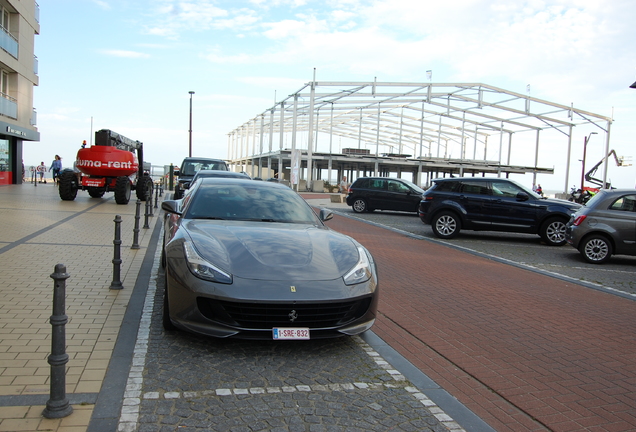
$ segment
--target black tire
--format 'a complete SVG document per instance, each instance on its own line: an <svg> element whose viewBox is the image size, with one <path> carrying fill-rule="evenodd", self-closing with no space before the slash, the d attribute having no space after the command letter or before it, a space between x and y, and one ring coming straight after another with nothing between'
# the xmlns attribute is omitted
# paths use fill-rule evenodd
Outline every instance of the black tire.
<svg viewBox="0 0 636 432"><path fill-rule="evenodd" d="M136 194L138 199L142 201L147 201L145 200L151 199L154 185L152 179L148 176L144 176L139 179L136 186Z"/></svg>
<svg viewBox="0 0 636 432"><path fill-rule="evenodd" d="M609 260L613 252L612 244L604 235L593 235L584 239L579 246L579 251L587 262L594 264L600 264Z"/></svg>
<svg viewBox="0 0 636 432"><path fill-rule="evenodd" d="M75 174L72 170L64 170L59 176L59 195L62 200L73 200L76 198L78 189L78 183L77 178Z"/></svg>
<svg viewBox="0 0 636 432"><path fill-rule="evenodd" d="M461 221L457 215L457 214L451 211L442 211L433 218L431 225L433 232L438 238L447 239L451 239L457 236L461 229Z"/></svg>
<svg viewBox="0 0 636 432"><path fill-rule="evenodd" d="M173 199L176 200L180 199L183 197L183 193L180 187L178 186L179 185L175 186Z"/></svg>
<svg viewBox="0 0 636 432"><path fill-rule="evenodd" d="M115 200L117 204L128 204L131 196L131 183L129 178L125 176L117 177L115 187Z"/></svg>
<svg viewBox="0 0 636 432"><path fill-rule="evenodd" d="M566 230L566 222L567 222L564 218L556 217L551 217L544 222L541 227L540 231L540 235L542 239L547 245L552 246L563 246L566 242L565 232Z"/></svg>
<svg viewBox="0 0 636 432"><path fill-rule="evenodd" d="M92 198L102 198L105 193L105 188L97 187L88 187L87 190L89 194Z"/></svg>
<svg viewBox="0 0 636 432"><path fill-rule="evenodd" d="M359 213L367 212L369 211L368 204L366 200L361 198L355 198L352 204L352 208L354 212Z"/></svg>
<svg viewBox="0 0 636 432"><path fill-rule="evenodd" d="M165 284L164 291L163 301L162 316L162 322L164 330L168 331L172 331L177 330L175 326L172 322L170 318L169 303L168 295L167 272L164 275L164 286Z"/></svg>

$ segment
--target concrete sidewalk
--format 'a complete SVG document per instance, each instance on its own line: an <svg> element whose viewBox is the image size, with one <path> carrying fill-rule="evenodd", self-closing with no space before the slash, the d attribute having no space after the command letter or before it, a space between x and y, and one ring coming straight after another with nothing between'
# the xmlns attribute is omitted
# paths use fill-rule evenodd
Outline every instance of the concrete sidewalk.
<svg viewBox="0 0 636 432"><path fill-rule="evenodd" d="M133 191L129 205L117 205L111 193L100 199L91 199L86 192L79 191L75 201L61 201L56 186L49 184L35 184L0 186L0 270L0 431L30 431L43 430L73 432L85 431L91 419L95 402L102 386L123 319L144 258L159 211L152 205L155 216L149 218L150 229L144 229L144 202L140 207L138 249L132 249L135 221L136 197ZM66 339L68 359L66 381L66 394L75 412L63 419L44 419L41 414L49 398L50 365L47 360L51 350L52 327L48 321L51 315L54 282L51 276L57 263L64 264L70 277L66 280ZM121 215L121 279L124 289L112 291L115 222L115 215Z"/></svg>

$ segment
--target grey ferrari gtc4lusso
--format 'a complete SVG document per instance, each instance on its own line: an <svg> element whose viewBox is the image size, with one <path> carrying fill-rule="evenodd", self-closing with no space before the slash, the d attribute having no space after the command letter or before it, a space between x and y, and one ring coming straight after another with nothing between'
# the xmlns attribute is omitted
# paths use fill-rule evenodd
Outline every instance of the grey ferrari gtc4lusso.
<svg viewBox="0 0 636 432"><path fill-rule="evenodd" d="M370 328L375 321L379 290L376 266L371 254L354 239L329 229L322 223L334 216L328 209L322 209L318 216L298 194L285 185L268 182L248 182L239 179L219 178L203 178L180 201L163 201L162 208L165 212L162 264L165 268L165 290L163 316L164 329L171 330L177 328L211 336L262 339L310 339L360 334Z"/></svg>

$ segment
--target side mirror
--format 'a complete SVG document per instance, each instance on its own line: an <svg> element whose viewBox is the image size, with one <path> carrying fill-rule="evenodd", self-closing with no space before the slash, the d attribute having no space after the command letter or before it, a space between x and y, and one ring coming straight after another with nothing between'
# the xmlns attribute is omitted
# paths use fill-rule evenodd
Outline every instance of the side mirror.
<svg viewBox="0 0 636 432"><path fill-rule="evenodd" d="M333 212L328 209L324 208L323 207L320 211L319 216L320 220L324 222L325 222L332 219L333 217Z"/></svg>
<svg viewBox="0 0 636 432"><path fill-rule="evenodd" d="M527 193L523 192L518 192L518 194L516 196L517 201L526 201L529 199L529 195Z"/></svg>
<svg viewBox="0 0 636 432"><path fill-rule="evenodd" d="M173 200L166 200L162 202L161 208L168 213L181 214L181 213L178 209L178 205L177 201Z"/></svg>

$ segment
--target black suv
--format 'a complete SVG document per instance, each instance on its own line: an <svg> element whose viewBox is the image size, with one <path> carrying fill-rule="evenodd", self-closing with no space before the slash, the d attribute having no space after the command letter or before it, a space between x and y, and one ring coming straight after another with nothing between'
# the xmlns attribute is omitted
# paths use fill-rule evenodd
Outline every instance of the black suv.
<svg viewBox="0 0 636 432"><path fill-rule="evenodd" d="M346 204L352 207L353 211L358 213L376 210L393 210L400 211L417 212L420 201L424 190L412 183L402 179L382 177L364 177L356 179L349 189L346 198Z"/></svg>
<svg viewBox="0 0 636 432"><path fill-rule="evenodd" d="M181 164L178 178L174 193L174 199L182 199L184 192L184 190L188 188L195 174L201 170L216 170L229 171L225 161L218 159L195 157L186 157Z"/></svg>
<svg viewBox="0 0 636 432"><path fill-rule="evenodd" d="M558 246L565 244L565 227L570 217L582 205L563 200L544 198L536 193L509 179L493 178L472 178L446 178L434 180L434 184L424 193L419 208L419 218L426 224L430 224L435 235L440 238L450 239L456 236L461 229L498 231L539 234L544 242L549 245Z"/></svg>

